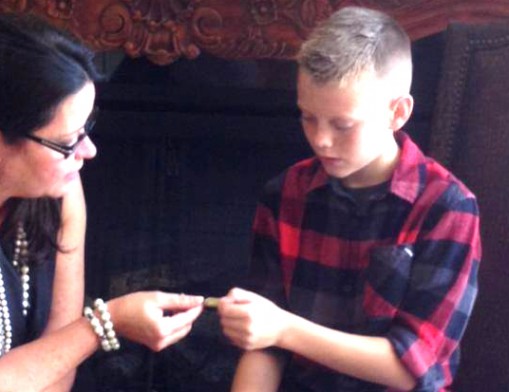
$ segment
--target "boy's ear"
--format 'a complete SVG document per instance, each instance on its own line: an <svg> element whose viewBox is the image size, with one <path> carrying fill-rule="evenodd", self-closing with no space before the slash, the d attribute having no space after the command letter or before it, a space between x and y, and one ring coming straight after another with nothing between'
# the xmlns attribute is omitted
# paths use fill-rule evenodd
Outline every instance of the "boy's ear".
<svg viewBox="0 0 509 392"><path fill-rule="evenodd" d="M400 130L406 123L409 119L412 113L414 103L413 98L410 94L408 94L398 98L393 102L391 128L395 131Z"/></svg>

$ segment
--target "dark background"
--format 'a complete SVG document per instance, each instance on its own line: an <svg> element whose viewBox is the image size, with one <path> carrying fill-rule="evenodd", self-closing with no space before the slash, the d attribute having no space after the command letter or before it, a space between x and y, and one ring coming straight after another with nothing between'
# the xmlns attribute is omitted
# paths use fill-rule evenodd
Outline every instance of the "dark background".
<svg viewBox="0 0 509 392"><path fill-rule="evenodd" d="M156 288L176 292L220 296L242 281L247 271L250 227L258 193L265 182L291 164L311 154L300 129L295 92L295 62L267 60L247 61L229 61L202 55L194 60L180 60L169 66L157 66L144 59L124 58L108 70L109 81L98 85L97 103L101 112L93 139L98 148L98 156L84 167L83 178L88 208L88 226L86 248L86 271L87 295L107 299L131 291ZM159 354L154 354L135 344L123 342L123 348L116 354L97 353L80 368L75 391L146 391L159 392L228 391L238 353L223 338L214 312L207 311L200 317L188 338ZM405 128L426 152L429 144L429 131L440 73L444 41L443 33L413 42L415 111L410 122Z"/></svg>

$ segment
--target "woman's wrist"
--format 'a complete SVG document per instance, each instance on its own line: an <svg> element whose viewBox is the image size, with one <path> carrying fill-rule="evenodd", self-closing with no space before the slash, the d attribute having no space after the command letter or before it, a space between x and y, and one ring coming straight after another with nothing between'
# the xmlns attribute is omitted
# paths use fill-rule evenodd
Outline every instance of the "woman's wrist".
<svg viewBox="0 0 509 392"><path fill-rule="evenodd" d="M100 342L101 348L105 351L115 351L120 348L120 344L118 340L107 304L102 299L98 298L93 302L93 308L87 305L84 309L84 315L88 320L93 330Z"/></svg>

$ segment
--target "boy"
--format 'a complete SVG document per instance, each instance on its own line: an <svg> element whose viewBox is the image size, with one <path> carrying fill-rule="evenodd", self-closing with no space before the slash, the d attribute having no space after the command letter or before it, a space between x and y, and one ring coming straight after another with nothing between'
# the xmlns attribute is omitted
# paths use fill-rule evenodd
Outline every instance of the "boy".
<svg viewBox="0 0 509 392"><path fill-rule="evenodd" d="M481 254L477 203L473 194L457 179L438 164L425 156L401 129L411 115L413 102L410 92L412 70L410 40L398 24L385 14L364 8L348 7L340 10L314 31L299 52L298 99L304 133L316 156L295 165L267 185L258 207L254 225L252 280L254 292L236 288L220 301L219 310L224 333L233 343L246 350L239 363L232 387L232 391L376 391L397 390L444 391L452 382L459 360L458 345L470 316L477 291L477 270Z"/></svg>

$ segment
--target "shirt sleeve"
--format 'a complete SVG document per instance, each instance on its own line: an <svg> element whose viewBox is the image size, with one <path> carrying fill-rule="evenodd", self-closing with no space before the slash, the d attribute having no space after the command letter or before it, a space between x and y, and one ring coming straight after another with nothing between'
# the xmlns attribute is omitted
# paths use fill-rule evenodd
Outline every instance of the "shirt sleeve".
<svg viewBox="0 0 509 392"><path fill-rule="evenodd" d="M451 383L456 369L459 342L462 337L470 317L477 293L477 273L481 255L478 206L473 194L457 198L457 187L453 198L447 190L429 210L413 248L414 253L408 285L403 301L397 312L394 323L389 332L388 336L397 354L407 368L418 380L416 391L438 391Z"/></svg>
<svg viewBox="0 0 509 392"><path fill-rule="evenodd" d="M268 183L265 187L263 193L258 202L253 223L251 245L251 255L250 268L247 288L267 298L276 303L280 307L287 308L286 303L287 303L284 289L279 246L278 210L280 203L280 190L282 178L276 178Z"/></svg>
<svg viewBox="0 0 509 392"><path fill-rule="evenodd" d="M283 180L283 175L271 181L266 185L262 194L258 202L252 228L251 261L248 281L246 285L247 289L255 292L269 299L282 308L288 309L284 287L279 244L279 233L278 224L279 208L281 197L280 187ZM276 357L285 364L292 355L288 351L275 347L268 347L263 350Z"/></svg>

